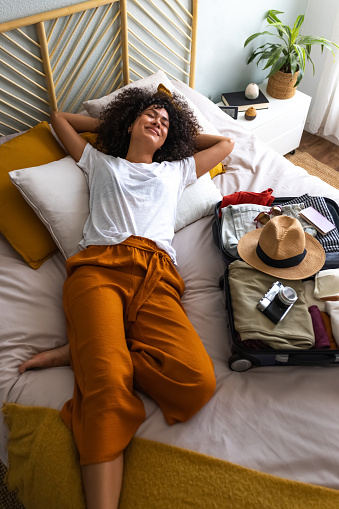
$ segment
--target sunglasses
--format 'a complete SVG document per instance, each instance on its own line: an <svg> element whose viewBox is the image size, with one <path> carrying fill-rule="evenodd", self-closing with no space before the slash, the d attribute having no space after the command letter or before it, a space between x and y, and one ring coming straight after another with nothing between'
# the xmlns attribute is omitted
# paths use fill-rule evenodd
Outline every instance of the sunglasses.
<svg viewBox="0 0 339 509"><path fill-rule="evenodd" d="M260 228L259 227L259 224L264 225L273 217L277 216L282 215L282 210L280 206L276 205L271 208L269 212L260 212L253 221L256 222L256 229Z"/></svg>

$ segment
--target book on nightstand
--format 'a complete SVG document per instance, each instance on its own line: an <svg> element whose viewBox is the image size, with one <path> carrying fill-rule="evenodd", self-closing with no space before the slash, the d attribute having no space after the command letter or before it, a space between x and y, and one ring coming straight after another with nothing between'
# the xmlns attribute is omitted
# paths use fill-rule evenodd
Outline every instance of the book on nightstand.
<svg viewBox="0 0 339 509"><path fill-rule="evenodd" d="M225 93L221 94L221 98L223 102L227 106L237 106L239 111L246 111L248 107L254 106L257 110L269 108L269 101L260 89L259 91L259 95L257 99L247 99L244 91L238 92L229 93Z"/></svg>

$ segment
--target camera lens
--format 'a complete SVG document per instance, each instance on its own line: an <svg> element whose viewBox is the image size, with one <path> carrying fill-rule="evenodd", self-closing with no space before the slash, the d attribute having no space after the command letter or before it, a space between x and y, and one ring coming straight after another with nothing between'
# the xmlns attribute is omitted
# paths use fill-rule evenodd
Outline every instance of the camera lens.
<svg viewBox="0 0 339 509"><path fill-rule="evenodd" d="M286 306L287 307L293 304L297 299L297 294L294 289L288 286L285 286L279 290L278 297L282 304Z"/></svg>

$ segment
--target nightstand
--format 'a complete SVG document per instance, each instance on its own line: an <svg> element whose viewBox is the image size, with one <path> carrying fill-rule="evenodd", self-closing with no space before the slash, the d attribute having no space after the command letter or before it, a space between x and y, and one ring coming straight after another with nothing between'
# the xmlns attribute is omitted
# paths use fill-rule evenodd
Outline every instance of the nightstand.
<svg viewBox="0 0 339 509"><path fill-rule="evenodd" d="M259 86L259 87L269 100L269 106L267 109L257 110L257 117L253 120L249 121L245 119L245 112L239 112L237 122L243 127L252 132L261 140L279 153L283 155L293 151L299 146L305 123L311 100L311 97L297 90L293 98L281 100L271 97L266 91L266 82ZM223 103L218 103L218 105L223 105Z"/></svg>

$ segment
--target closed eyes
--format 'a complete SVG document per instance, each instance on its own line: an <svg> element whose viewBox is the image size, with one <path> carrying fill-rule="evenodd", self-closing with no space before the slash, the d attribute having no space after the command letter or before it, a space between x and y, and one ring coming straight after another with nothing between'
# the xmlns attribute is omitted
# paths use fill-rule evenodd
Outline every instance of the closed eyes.
<svg viewBox="0 0 339 509"><path fill-rule="evenodd" d="M163 126L167 128L169 123L168 119L161 117L160 122ZM145 112L147 116L148 116L153 119L157 118L156 117L156 115L151 111L147 112Z"/></svg>

